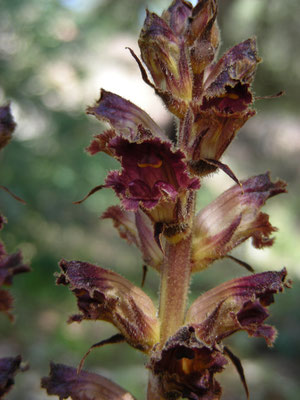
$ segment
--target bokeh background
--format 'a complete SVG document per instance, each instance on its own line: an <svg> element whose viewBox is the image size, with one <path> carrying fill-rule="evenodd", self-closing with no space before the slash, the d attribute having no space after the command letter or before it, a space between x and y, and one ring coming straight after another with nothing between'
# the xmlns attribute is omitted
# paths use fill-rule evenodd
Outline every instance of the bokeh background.
<svg viewBox="0 0 300 400"><path fill-rule="evenodd" d="M67 316L76 312L75 297L64 287L56 287L53 275L61 258L89 261L115 270L140 285L142 274L142 261L138 251L121 240L109 221L98 219L107 207L119 203L111 191L104 189L79 206L71 204L95 186L102 183L109 170L119 166L103 153L90 158L84 151L93 134L101 132L103 126L93 118L85 115L85 108L98 98L100 87L113 91L134 102L150 113L156 122L170 130L172 121L160 101L142 81L136 64L125 47L129 46L138 53L137 38L145 16L145 6L159 14L169 4L165 0L0 0L0 104L11 99L13 112L18 125L13 141L0 154L0 182L27 201L27 206L18 203L4 192L0 193L1 211L9 220L1 236L10 252L21 249L27 262L32 266L32 272L17 277L11 290L15 298L16 323L12 324L0 314L0 353L1 357L21 354L30 364L30 371L16 376L16 387L7 395L7 400L41 400L49 397L39 387L40 377L48 374L50 360L76 366L90 345L115 333L114 327L102 322L66 325ZM259 52L265 61L259 66L254 87L257 96L266 96L285 90L286 95L277 99L256 101L258 114L244 126L223 159L235 172L240 179L270 170L274 179L280 177L289 183L289 194L271 199L263 210L270 213L272 224L280 228L273 248L255 251L248 242L232 253L251 264L258 272L287 266L294 283L293 289L276 297L276 303L272 305L270 323L275 324L280 332L274 348L269 350L262 339L249 339L245 333L237 333L227 342L235 353L242 359L252 398L256 400L295 400L299 398L300 350L300 248L299 241L300 219L300 191L299 182L300 128L299 107L300 55L299 50L299 0L220 0L219 24L222 32L221 54L228 48L252 35L257 35ZM144 356L124 343L93 351L86 363L86 369L103 374L130 390L138 399L144 399L147 375ZM223 261L216 263L206 271L193 278L190 301L204 291L228 279L246 274L242 267ZM205 205L233 183L220 171L211 178L204 180L198 201L199 208ZM224 400L237 400L245 397L241 383L232 366L219 378L224 384ZM144 290L157 300L159 276L150 270Z"/></svg>

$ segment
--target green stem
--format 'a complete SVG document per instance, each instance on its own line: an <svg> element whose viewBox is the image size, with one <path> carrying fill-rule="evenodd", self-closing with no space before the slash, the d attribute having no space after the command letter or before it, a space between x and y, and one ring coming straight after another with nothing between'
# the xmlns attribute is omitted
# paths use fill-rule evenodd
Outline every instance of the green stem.
<svg viewBox="0 0 300 400"><path fill-rule="evenodd" d="M191 269L190 257L191 247L191 240L192 236L191 234L176 244L174 244L167 242L165 249L165 258L162 268L161 277L160 300L159 316L161 324L160 337L160 347L162 348L167 339L171 336L183 325L186 308L187 296L189 288Z"/></svg>

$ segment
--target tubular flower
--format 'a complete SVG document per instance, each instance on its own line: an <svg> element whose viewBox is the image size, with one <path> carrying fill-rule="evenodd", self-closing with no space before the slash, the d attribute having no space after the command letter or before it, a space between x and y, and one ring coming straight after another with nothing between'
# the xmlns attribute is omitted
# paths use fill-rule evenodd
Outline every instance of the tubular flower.
<svg viewBox="0 0 300 400"><path fill-rule="evenodd" d="M78 304L81 314L71 316L69 322L79 322L84 319L93 320L102 320L112 323L132 346L145 352L149 352L158 339L159 330L158 321L156 317L156 309L150 298L140 289L132 284L127 280L116 273L88 263L73 261L68 262L62 259L60 266L63 272L58 276L57 281L58 284L68 285L77 298Z"/></svg>
<svg viewBox="0 0 300 400"><path fill-rule="evenodd" d="M269 221L269 216L260 210L269 198L286 191L286 184L280 180L272 182L268 173L251 177L240 182L228 166L219 161L241 127L256 112L252 109L253 97L251 87L259 59L254 37L230 48L218 61L219 31L216 20L217 5L215 0L199 0L195 8L186 0L174 0L161 17L148 11L139 39L142 61L130 50L138 65L144 81L154 89L177 120L178 131L175 140L171 141L167 136L145 112L129 101L115 94L102 90L100 99L86 112L109 124L109 129L95 136L87 150L92 155L103 152L119 161L122 169L109 172L105 182L93 189L86 197L103 188L112 188L120 200L120 206L109 207L101 218L112 220L121 237L132 243L140 250L143 261L160 273L159 307L155 306L151 299L140 289L121 276L109 270L81 261L61 261L57 283L68 286L76 298L80 313L70 317L69 322L80 322L84 320L103 320L111 323L118 329L119 333L92 346L80 363L79 371L91 349L123 341L147 354L149 375L147 400L158 400L187 398L191 400L219 400L223 389L214 376L224 370L230 360L235 366L248 396L248 389L241 362L225 344L226 338L238 331L244 331L253 337L263 337L270 347L276 338L276 328L265 324L274 295L291 286L285 267L280 271L270 271L234 279L209 290L187 307L191 274L203 270L219 258L228 257L252 270L245 262L236 259L228 253L249 238L257 249L272 245L274 240L271 235L277 230ZM44 378L42 384L49 394L80 400L97 398L106 400L132 399L130 394L104 378L82 371L77 376L71 367L52 364L50 378ZM201 178L217 169L222 169L237 182L210 204L195 214L196 192L200 187ZM151 81L142 62L146 65L152 79Z"/></svg>
<svg viewBox="0 0 300 400"><path fill-rule="evenodd" d="M225 256L234 248L252 236L252 243L257 248L261 248L265 246L272 246L274 239L269 237L276 229L270 224L268 215L259 211L260 209L270 197L286 192L286 184L279 180L274 183L271 181L268 173L256 176L242 182L242 186L236 185L230 188L209 205L201 210L195 217L194 226L192 264L193 271L197 271L203 269L216 260Z"/></svg>
<svg viewBox="0 0 300 400"><path fill-rule="evenodd" d="M165 228L172 232L172 226L177 233L174 240L178 240L178 231L182 230L182 235L186 235L189 229L180 225L185 218L189 208L191 195L200 186L198 178L189 176L189 171L184 152L175 147L150 117L146 113L130 102L112 93L101 90L101 98L94 107L89 107L87 112L102 120L109 122L111 129L95 137L87 149L92 155L100 151L104 152L120 161L122 166L122 171L111 171L108 175L104 184L100 187L113 188L120 199L125 210L137 212L139 208L145 211L154 223L164 224Z"/></svg>

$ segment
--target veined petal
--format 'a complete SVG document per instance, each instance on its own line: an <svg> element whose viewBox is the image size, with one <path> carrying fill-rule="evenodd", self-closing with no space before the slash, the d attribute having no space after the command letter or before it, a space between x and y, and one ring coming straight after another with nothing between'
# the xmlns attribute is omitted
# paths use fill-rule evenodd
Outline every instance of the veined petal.
<svg viewBox="0 0 300 400"><path fill-rule="evenodd" d="M187 167L184 161L185 157L184 153L179 150L172 150L172 146L170 142L162 141L158 138L143 140L139 142L131 142L124 138L118 137L111 142L110 146L115 149L116 156L121 159L122 167L122 172L112 171L108 176L106 182L106 187L112 187L120 198L125 209L129 210L136 211L140 205L149 210L153 209L160 203L165 202L166 215L163 216L164 219L156 222L173 222L176 202L177 197L188 190L194 190L199 188L199 182L198 178L190 178L187 171Z"/></svg>
<svg viewBox="0 0 300 400"><path fill-rule="evenodd" d="M87 108L87 113L93 115L98 119L102 121L107 121L117 133L129 138L133 139L137 136L139 124L141 125L155 136L167 139L165 134L151 118L147 113L129 101L115 94L102 89L101 92L100 97L95 106Z"/></svg>
<svg viewBox="0 0 300 400"><path fill-rule="evenodd" d="M164 398L186 398L196 400L216 400L220 399L222 390L219 384L214 378L214 374L222 371L228 362L220 350L214 347L208 346L196 338L193 327L188 328L184 327L168 340L162 350L154 352L147 366L152 372L156 391Z"/></svg>
<svg viewBox="0 0 300 400"><path fill-rule="evenodd" d="M54 395L59 396L60 399L85 400L134 400L134 397L130 393L106 378L100 375L94 373L90 373L86 371L81 371L79 374L76 369L62 364L51 363L50 368L50 377L43 377L41 384L42 388L46 389L48 395Z"/></svg>
<svg viewBox="0 0 300 400"><path fill-rule="evenodd" d="M102 320L112 323L122 333L129 344L145 352L149 352L153 346L158 341L159 335L159 325L156 315L156 309L151 299L140 289L124 278L114 272L85 262L75 261L69 261L61 260L60 265L63 272L57 277L57 284L69 285L70 290L74 293L77 298L77 303L81 314L72 316L68 322L79 322L84 319L93 320Z"/></svg>
<svg viewBox="0 0 300 400"><path fill-rule="evenodd" d="M193 272L203 269L216 260L223 257L234 248L252 236L254 246L258 248L272 245L274 239L269 237L276 229L269 222L268 215L260 212L260 208L264 205L267 199L281 193L286 192L286 184L279 180L274 183L270 180L270 175L267 173L250 178L242 183L242 187L236 185L230 188L196 215L194 225L194 232L192 256Z"/></svg>
<svg viewBox="0 0 300 400"><path fill-rule="evenodd" d="M219 342L226 337L239 330L246 330L250 336L264 337L270 347L277 336L275 328L262 324L269 315L267 308L274 300L273 295L283 291L284 287L290 287L291 283L290 281L285 282L287 273L285 268L279 272L271 271L235 279L224 283L208 291L201 296L192 304L187 313L185 324L191 325L195 329L197 337L209 345L213 345Z"/></svg>
<svg viewBox="0 0 300 400"><path fill-rule="evenodd" d="M10 104L5 105L0 107L0 150L8 144L11 138L13 132L16 126L16 124L11 113L10 107Z"/></svg>
<svg viewBox="0 0 300 400"><path fill-rule="evenodd" d="M141 251L145 263L150 266L159 271L163 260L163 256L162 252L154 238L154 231L153 224L147 215L139 209L135 212L125 210L118 206L113 206L108 208L106 212L102 216L102 218L112 218L114 225L118 230L121 237L125 239L130 243L134 243Z"/></svg>

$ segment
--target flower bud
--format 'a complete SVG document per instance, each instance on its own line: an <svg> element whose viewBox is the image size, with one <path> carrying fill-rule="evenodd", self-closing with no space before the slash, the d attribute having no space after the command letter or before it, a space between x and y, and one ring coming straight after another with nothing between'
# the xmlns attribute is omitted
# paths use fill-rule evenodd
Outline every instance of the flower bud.
<svg viewBox="0 0 300 400"><path fill-rule="evenodd" d="M176 33L181 30L180 23L180 19L175 22L171 17L171 21L175 29L175 33L171 28L165 20L153 13L148 12L139 39L139 45L141 52L142 59L147 66L151 74L155 84L160 90L170 92L173 97L181 99L188 102L192 99L192 79L189 67L187 50L183 39L179 36ZM183 20L186 19L184 14Z"/></svg>

